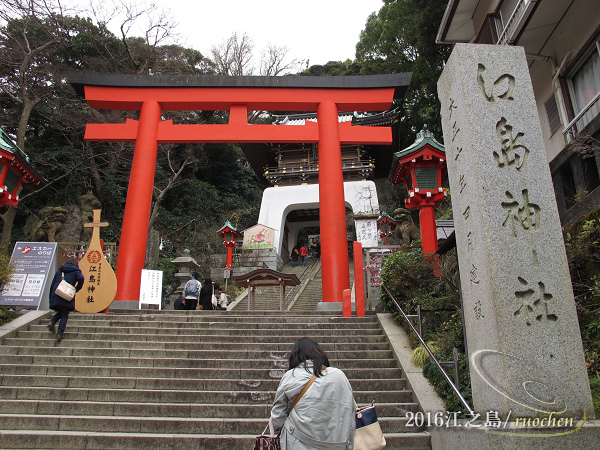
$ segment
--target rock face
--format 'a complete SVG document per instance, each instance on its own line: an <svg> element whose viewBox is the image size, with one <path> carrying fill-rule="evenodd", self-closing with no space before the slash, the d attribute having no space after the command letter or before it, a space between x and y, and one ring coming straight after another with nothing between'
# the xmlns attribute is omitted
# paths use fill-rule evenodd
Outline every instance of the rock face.
<svg viewBox="0 0 600 450"><path fill-rule="evenodd" d="M102 209L101 203L90 191L88 193L78 198L76 204L69 205L65 207L55 206L47 206L43 208L34 216L30 216L27 220L24 231L28 239L33 242L89 242L91 235L90 229L84 228L82 224L92 222L92 209Z"/></svg>

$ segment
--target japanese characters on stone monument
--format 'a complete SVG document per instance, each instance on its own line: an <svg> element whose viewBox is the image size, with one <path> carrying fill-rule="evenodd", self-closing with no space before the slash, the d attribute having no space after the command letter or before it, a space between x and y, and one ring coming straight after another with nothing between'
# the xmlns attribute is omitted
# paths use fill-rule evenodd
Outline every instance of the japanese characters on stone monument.
<svg viewBox="0 0 600 450"><path fill-rule="evenodd" d="M481 414L491 410L499 412L502 417L567 417L579 419L593 416L593 408L571 283L552 184L525 54L521 47L468 44L457 44L438 82L457 245L464 306L464 316L475 410Z"/></svg>

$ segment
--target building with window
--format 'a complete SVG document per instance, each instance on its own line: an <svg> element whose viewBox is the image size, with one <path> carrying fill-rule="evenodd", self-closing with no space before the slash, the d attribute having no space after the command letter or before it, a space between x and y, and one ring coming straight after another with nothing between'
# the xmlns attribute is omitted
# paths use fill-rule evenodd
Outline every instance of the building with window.
<svg viewBox="0 0 600 450"><path fill-rule="evenodd" d="M600 206L600 6L597 0L450 0L438 32L437 40L438 44L452 44L457 42L523 46L526 52L548 160L552 174L560 217L563 225L567 225Z"/></svg>

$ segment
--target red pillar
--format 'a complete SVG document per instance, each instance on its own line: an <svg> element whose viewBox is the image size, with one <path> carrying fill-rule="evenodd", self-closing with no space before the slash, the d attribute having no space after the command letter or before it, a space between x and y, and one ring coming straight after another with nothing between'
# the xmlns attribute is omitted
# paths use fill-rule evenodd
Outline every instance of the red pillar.
<svg viewBox="0 0 600 450"><path fill-rule="evenodd" d="M161 117L161 106L155 101L145 101L141 107L139 123L123 221L116 272L118 286L115 301L139 301L141 274L144 264L145 258L155 170L157 155L157 137L158 127Z"/></svg>
<svg viewBox="0 0 600 450"><path fill-rule="evenodd" d="M341 302L343 290L349 289L349 269L343 180L342 165L337 106L334 102L328 101L319 104L317 111L319 134L319 183L321 248L323 288L323 302Z"/></svg>
<svg viewBox="0 0 600 450"><path fill-rule="evenodd" d="M421 237L423 251L425 255L431 254L436 252L438 248L437 234L435 214L434 205L425 205L421 204L419 207L419 214Z"/></svg>
<svg viewBox="0 0 600 450"><path fill-rule="evenodd" d="M227 259L226 268L232 269L232 246L227 246Z"/></svg>
<svg viewBox="0 0 600 450"><path fill-rule="evenodd" d="M342 293L342 316L345 317L351 317L352 315L351 300L351 290L349 289L345 289Z"/></svg>
<svg viewBox="0 0 600 450"><path fill-rule="evenodd" d="M354 279L355 298L356 308L356 317L361 317L365 316L365 307L364 284L363 258L362 243L354 241L353 244Z"/></svg>

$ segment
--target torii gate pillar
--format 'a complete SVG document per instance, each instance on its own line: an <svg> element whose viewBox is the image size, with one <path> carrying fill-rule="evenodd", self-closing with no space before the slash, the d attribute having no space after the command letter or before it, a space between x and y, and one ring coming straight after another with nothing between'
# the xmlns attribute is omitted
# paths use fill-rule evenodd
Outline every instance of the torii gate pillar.
<svg viewBox="0 0 600 450"><path fill-rule="evenodd" d="M155 101L145 101L141 107L139 123L129 183L119 246L119 254L117 262L116 273L118 281L116 299L134 300L139 292L140 279L135 279L134 274L141 274L144 267L146 251L148 230L151 208L158 143L157 138L158 128L161 116L161 106Z"/></svg>
<svg viewBox="0 0 600 450"><path fill-rule="evenodd" d="M320 221L321 242L322 262L322 279L330 281L322 285L323 302L341 302L343 291L349 288L349 267L342 164L337 105L332 102L321 102L318 107L317 114L319 129L319 181Z"/></svg>

